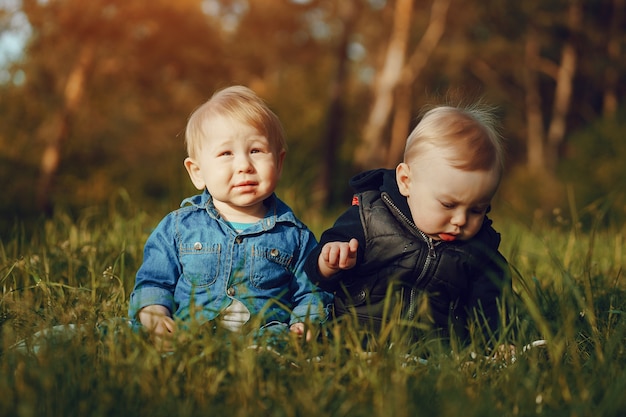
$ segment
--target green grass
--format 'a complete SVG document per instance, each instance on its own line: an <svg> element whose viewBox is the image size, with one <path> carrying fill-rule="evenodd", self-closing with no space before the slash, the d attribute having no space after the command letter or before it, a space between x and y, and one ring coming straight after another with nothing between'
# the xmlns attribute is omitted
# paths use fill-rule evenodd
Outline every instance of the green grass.
<svg viewBox="0 0 626 417"><path fill-rule="evenodd" d="M2 239L0 249L0 416L221 416L501 416L617 416L626 415L626 286L623 281L625 227L585 232L558 222L525 226L520 222L497 219L503 237L502 250L515 269L514 295L508 304L515 314L505 333L519 347L515 362L470 356L477 346L454 350L429 339L412 345L402 344L402 335L392 329L383 336L394 343L388 348L370 355L362 350L357 332L349 325L329 329L334 336L309 345L292 339L279 355L264 349L249 349L252 339L194 328L172 355L162 355L153 348L145 335L132 332L126 325L110 326L105 334L95 328L125 315L135 272L141 261L143 244L156 220L133 210L110 209L105 212L87 210L76 221L60 214L33 233L16 229L12 235ZM31 343L34 332L69 323L80 325L82 330L40 344L37 356L13 345L21 340ZM522 346L536 339L547 339L547 347L522 352Z"/></svg>

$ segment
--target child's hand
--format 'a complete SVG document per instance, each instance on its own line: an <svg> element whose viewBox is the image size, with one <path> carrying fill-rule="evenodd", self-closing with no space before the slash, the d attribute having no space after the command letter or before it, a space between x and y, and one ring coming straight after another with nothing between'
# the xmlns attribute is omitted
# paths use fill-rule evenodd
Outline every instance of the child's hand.
<svg viewBox="0 0 626 417"><path fill-rule="evenodd" d="M298 337L302 337L305 333L305 330L307 331L306 332L305 340L308 342L312 339L312 332L309 330L307 330L305 328L305 324L300 322L301 323L295 323L290 326L290 332L294 333L298 335Z"/></svg>
<svg viewBox="0 0 626 417"><path fill-rule="evenodd" d="M318 259L318 267L322 276L328 278L335 274L341 270L351 269L356 265L357 251L359 245L358 240L353 238L348 242L329 242L324 245Z"/></svg>
<svg viewBox="0 0 626 417"><path fill-rule="evenodd" d="M169 351L173 350L173 343L172 345L173 336L176 330L176 325L170 315L170 311L165 306L159 305L150 305L141 309L138 314L138 318L141 323L152 335L154 343L158 350L163 351Z"/></svg>
<svg viewBox="0 0 626 417"><path fill-rule="evenodd" d="M491 357L495 360L503 362L514 362L516 357L516 346L504 344L497 347L492 353Z"/></svg>

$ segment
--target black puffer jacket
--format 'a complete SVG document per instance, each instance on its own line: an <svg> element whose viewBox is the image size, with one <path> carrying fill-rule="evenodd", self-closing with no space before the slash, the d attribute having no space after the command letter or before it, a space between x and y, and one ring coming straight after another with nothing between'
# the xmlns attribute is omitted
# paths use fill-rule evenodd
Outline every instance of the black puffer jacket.
<svg viewBox="0 0 626 417"><path fill-rule="evenodd" d="M319 244L307 259L305 269L311 280L322 288L335 294L334 309L335 317L353 313L365 326L379 327L384 317L399 309L401 316L413 323L420 322L445 334L453 327L456 335L463 339L468 337L467 322L476 312L487 320L483 329L486 335L498 331L499 323L498 299L510 284L510 272L507 262L498 251L500 236L491 226L491 221L486 217L479 233L469 241L433 241L414 225L406 198L399 193L393 170L381 169L362 173L349 182L355 191L352 207L339 217L334 226L323 233ZM341 272L329 279L321 277L316 263L323 244L332 241L348 241L355 237L359 242L356 267Z"/></svg>

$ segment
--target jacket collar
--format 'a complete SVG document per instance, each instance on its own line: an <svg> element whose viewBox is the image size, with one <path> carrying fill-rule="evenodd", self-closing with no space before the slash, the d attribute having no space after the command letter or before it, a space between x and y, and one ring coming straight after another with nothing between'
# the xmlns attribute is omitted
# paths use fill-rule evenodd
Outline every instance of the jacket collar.
<svg viewBox="0 0 626 417"><path fill-rule="evenodd" d="M408 204L407 198L400 193L396 180L395 170L389 169L376 169L374 170L366 171L355 176L350 180L350 184L356 193L365 191L376 190L387 193L391 198L395 206L411 221L413 221Z"/></svg>
<svg viewBox="0 0 626 417"><path fill-rule="evenodd" d="M295 216L292 210L273 193L265 201L268 211L262 223L262 227L266 230L274 227L276 223L285 222L289 222L299 226L302 224ZM213 203L213 198L206 188L202 194L195 195L187 198L182 201L180 207L191 206L199 210L206 210L209 215L214 218L219 218L220 216Z"/></svg>

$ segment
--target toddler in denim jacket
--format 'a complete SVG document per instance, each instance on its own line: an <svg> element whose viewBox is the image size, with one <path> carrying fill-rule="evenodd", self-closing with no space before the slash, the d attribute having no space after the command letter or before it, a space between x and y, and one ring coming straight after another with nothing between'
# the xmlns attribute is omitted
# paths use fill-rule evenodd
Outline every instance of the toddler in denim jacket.
<svg viewBox="0 0 626 417"><path fill-rule="evenodd" d="M201 323L211 321L232 331L240 331L253 317L259 319L262 329L287 329L301 336L305 334L305 322L320 323L324 321L332 298L309 281L304 271L304 260L317 243L314 235L274 193L281 172L286 150L285 136L279 119L253 91L243 86L233 86L217 92L190 116L186 129L187 157L184 164L193 184L202 194L184 200L179 209L168 214L151 234L145 245L143 263L137 273L135 286L130 299L129 316L151 332L158 346L165 350L171 349L177 321L197 320Z"/></svg>

